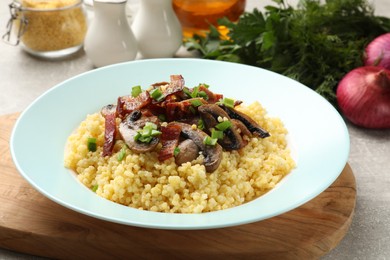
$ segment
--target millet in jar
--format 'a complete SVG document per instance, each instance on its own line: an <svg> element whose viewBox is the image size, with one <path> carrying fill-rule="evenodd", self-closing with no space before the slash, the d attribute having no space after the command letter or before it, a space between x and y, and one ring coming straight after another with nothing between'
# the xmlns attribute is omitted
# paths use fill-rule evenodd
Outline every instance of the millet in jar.
<svg viewBox="0 0 390 260"><path fill-rule="evenodd" d="M27 21L28 21L26 29L21 39L24 45L28 48L34 51L40 51L44 52L49 51L55 51L82 45L87 29L87 21L79 0L57 0L53 1L33 0L21 0L22 10L22 14Z"/></svg>

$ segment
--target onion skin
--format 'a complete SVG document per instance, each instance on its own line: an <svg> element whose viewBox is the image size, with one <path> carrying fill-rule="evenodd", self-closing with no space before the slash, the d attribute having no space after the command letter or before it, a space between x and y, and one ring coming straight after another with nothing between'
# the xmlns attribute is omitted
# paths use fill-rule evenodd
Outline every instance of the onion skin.
<svg viewBox="0 0 390 260"><path fill-rule="evenodd" d="M365 50L364 57L364 65L367 66L379 66L388 69L390 69L390 33L386 33L386 34L381 35L376 38L368 44Z"/></svg>
<svg viewBox="0 0 390 260"><path fill-rule="evenodd" d="M379 67L371 66L363 66L355 69L346 74L343 79L339 82L336 93L338 105L343 115L354 124L358 126L374 129L383 129L390 128L390 70Z"/></svg>

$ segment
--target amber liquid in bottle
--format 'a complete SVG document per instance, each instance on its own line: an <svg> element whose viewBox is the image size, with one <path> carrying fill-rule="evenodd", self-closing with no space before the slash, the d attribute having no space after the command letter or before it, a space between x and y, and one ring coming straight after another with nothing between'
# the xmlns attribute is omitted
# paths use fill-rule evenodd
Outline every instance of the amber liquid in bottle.
<svg viewBox="0 0 390 260"><path fill-rule="evenodd" d="M237 21L240 15L244 12L245 8L246 0L173 0L173 6L177 16L180 21L183 28L183 33L184 37L191 37L195 34L204 35L208 30L211 24L216 26L219 18L226 17L232 21ZM222 34L226 33L226 29L222 26L218 28Z"/></svg>

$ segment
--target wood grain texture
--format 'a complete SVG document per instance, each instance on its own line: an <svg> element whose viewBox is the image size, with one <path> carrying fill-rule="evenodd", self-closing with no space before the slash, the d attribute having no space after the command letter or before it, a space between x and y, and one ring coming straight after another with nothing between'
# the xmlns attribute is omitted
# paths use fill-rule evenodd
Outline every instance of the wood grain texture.
<svg viewBox="0 0 390 260"><path fill-rule="evenodd" d="M328 189L311 201L296 209L276 217L255 223L221 229L186 231L148 229L128 226L102 221L73 211L56 204L39 193L26 182L18 173L12 161L9 149L9 140L12 128L18 114L0 116L0 247L38 256L63 259L110 259L114 258L157 259L198 259L202 257L210 258L245 259L251 258L262 259L317 259L337 246L348 230L352 220L356 201L356 183L351 168L347 164L341 175Z"/></svg>

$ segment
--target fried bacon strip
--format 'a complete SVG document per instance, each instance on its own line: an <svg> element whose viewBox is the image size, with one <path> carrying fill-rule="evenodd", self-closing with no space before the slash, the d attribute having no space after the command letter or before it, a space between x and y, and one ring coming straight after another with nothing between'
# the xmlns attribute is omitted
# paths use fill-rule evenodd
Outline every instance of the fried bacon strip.
<svg viewBox="0 0 390 260"><path fill-rule="evenodd" d="M183 90L185 83L184 78L181 76L183 75L171 75L170 78L169 91L165 92L165 96L179 92Z"/></svg>
<svg viewBox="0 0 390 260"><path fill-rule="evenodd" d="M110 114L105 117L105 140L103 148L103 156L110 156L112 153L115 142L116 130L116 117L115 113L111 114Z"/></svg>
<svg viewBox="0 0 390 260"><path fill-rule="evenodd" d="M214 93L208 89L208 88L203 85L200 85L199 87L199 91L201 91L205 92L208 97L207 101L209 102L207 103L213 104L217 102L221 99L223 99L223 95L221 94Z"/></svg>
<svg viewBox="0 0 390 260"><path fill-rule="evenodd" d="M162 97L157 100L152 100L153 105L154 104L158 104L156 103L162 104L163 107L166 102L176 101L178 98L177 94L180 94L183 90L185 82L183 77L180 75L171 75L170 77L171 81L169 83L167 82L162 82L156 83L152 85L153 89L158 88L162 93Z"/></svg>
<svg viewBox="0 0 390 260"><path fill-rule="evenodd" d="M101 111L102 116L105 118L105 135L104 133L105 141L103 147L103 151L102 155L105 156L110 156L112 153L115 142L115 138L117 130L116 125L116 107L113 105L108 105L104 107L103 107Z"/></svg>
<svg viewBox="0 0 390 260"><path fill-rule="evenodd" d="M161 161L163 161L173 157L175 148L178 147L181 130L181 126L177 124L173 123L171 123L166 126L161 127L161 133L162 131L161 137L162 147L157 158Z"/></svg>
<svg viewBox="0 0 390 260"><path fill-rule="evenodd" d="M123 96L118 98L117 105L117 114L120 118L124 118L133 111L135 110L139 110L147 106L151 103L152 99L148 91L147 91L140 93L137 97L127 96Z"/></svg>
<svg viewBox="0 0 390 260"><path fill-rule="evenodd" d="M192 117L197 113L196 111L196 107L203 104L207 104L207 100L206 102L203 98L193 98L177 102L169 102L165 104L166 108L166 117L168 121L182 120L188 118Z"/></svg>

